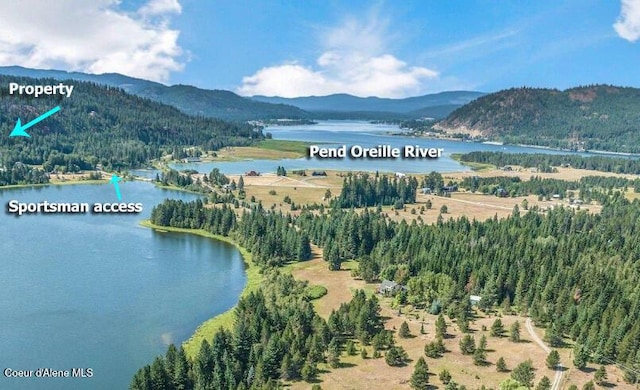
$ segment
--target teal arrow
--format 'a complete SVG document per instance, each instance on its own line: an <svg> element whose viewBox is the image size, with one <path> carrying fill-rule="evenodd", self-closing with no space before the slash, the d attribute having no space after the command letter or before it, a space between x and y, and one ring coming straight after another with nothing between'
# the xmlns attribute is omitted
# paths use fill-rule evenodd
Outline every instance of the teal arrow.
<svg viewBox="0 0 640 390"><path fill-rule="evenodd" d="M121 201L122 198L119 186L119 181L123 180L122 179L116 175L112 175L112 177L110 181L114 186L118 200Z"/></svg>
<svg viewBox="0 0 640 390"><path fill-rule="evenodd" d="M25 130L30 127L31 127L59 111L61 107L57 106L56 107L43 114L31 121L24 125L23 126L19 117L13 130L9 136L12 137L31 137Z"/></svg>

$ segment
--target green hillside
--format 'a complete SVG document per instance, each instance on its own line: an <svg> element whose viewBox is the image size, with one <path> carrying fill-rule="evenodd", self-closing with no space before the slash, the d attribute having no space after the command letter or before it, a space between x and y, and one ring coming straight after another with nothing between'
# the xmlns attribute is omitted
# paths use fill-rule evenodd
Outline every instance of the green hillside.
<svg viewBox="0 0 640 390"><path fill-rule="evenodd" d="M186 147L194 146L204 150L215 150L228 145L247 145L257 138L262 138L262 132L248 124L232 124L220 120L186 115L175 108L125 93L121 89L102 86L86 82L70 81L75 87L71 97L62 99L44 98L19 98L7 95L7 87L10 81L22 84L58 84L52 79L35 79L0 76L0 167L5 176L18 162L29 165L44 165L45 170L70 171L93 168L98 164L110 169L130 168L142 165L165 154L174 153L181 155ZM59 112L28 130L32 138L9 138L10 133L19 117L23 124L58 105L62 108ZM5 180L5 185L22 180Z"/></svg>
<svg viewBox="0 0 640 390"><path fill-rule="evenodd" d="M439 127L455 132L464 127L481 132L483 137L508 143L519 143L579 150L603 150L621 152L640 152L640 89L600 85L573 88L563 91L552 89L517 88L486 95L459 108L438 124Z"/></svg>

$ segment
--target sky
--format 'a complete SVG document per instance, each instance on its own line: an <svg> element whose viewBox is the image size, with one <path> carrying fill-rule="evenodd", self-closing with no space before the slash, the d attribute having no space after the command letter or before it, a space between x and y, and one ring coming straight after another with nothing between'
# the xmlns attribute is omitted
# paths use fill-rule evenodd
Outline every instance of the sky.
<svg viewBox="0 0 640 390"><path fill-rule="evenodd" d="M399 98L449 90L473 90L487 92L523 86L565 89L575 86L600 83L640 87L640 0L539 0L535 1L451 0L360 1L314 0L297 1L215 0L24 0L0 2L0 65L18 65L35 68L102 73L115 72L168 84L188 84L207 89L228 89L245 96L260 95L291 97L345 93L356 95Z"/></svg>

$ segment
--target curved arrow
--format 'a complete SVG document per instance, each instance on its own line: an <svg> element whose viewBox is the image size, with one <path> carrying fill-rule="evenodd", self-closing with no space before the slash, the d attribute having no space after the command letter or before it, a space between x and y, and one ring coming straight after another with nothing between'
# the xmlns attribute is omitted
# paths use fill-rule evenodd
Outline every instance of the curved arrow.
<svg viewBox="0 0 640 390"><path fill-rule="evenodd" d="M59 111L61 107L57 106L56 107L43 114L31 121L24 125L23 126L19 117L13 130L9 136L12 137L26 137L30 138L31 137L25 130L30 127L31 127Z"/></svg>

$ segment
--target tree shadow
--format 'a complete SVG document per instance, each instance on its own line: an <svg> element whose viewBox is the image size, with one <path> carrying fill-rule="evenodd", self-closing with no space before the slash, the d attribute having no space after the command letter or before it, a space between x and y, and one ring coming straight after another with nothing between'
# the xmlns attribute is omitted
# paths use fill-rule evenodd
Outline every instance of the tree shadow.
<svg viewBox="0 0 640 390"><path fill-rule="evenodd" d="M346 368L355 367L356 365L355 363L345 362L340 362L337 368Z"/></svg>

